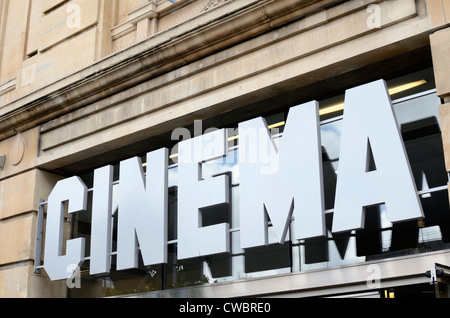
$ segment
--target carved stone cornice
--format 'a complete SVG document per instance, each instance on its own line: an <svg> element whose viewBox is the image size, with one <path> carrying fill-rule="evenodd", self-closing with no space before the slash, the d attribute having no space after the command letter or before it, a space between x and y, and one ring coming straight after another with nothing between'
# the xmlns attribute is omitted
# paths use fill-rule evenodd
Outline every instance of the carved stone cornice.
<svg viewBox="0 0 450 318"><path fill-rule="evenodd" d="M289 1L257 0L240 0L229 2L216 9L204 13L169 30L159 33L145 41L103 59L59 81L1 107L0 112L0 140L8 137L89 104L143 82L247 39L304 16L308 6L314 4L313 9L317 10L319 1L323 7L340 1L336 0L321 1L313 0L293 0Z"/></svg>
<svg viewBox="0 0 450 318"><path fill-rule="evenodd" d="M203 12L210 10L213 8L218 6L226 2L231 1L229 0L211 0L203 10Z"/></svg>

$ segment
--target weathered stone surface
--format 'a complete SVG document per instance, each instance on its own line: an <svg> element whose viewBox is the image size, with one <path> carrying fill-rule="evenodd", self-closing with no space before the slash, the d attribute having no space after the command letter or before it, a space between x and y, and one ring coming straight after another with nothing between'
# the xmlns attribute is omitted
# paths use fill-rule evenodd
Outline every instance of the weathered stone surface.
<svg viewBox="0 0 450 318"><path fill-rule="evenodd" d="M448 28L443 30L439 30L430 36L431 49L433 57L433 63L436 82L436 87L438 95L442 98L446 97L450 95L450 83L448 73L449 68L450 70L450 61L448 52L450 51L450 28Z"/></svg>
<svg viewBox="0 0 450 318"><path fill-rule="evenodd" d="M445 157L447 171L450 171L450 104L445 104L440 106L439 111L440 115L441 127L443 141Z"/></svg>
<svg viewBox="0 0 450 318"><path fill-rule="evenodd" d="M0 265L8 264L32 259L32 253L34 249L33 233L35 232L35 216L32 212L23 216L5 221L0 221L0 242L3 242L0 245Z"/></svg>
<svg viewBox="0 0 450 318"><path fill-rule="evenodd" d="M25 262L14 266L9 266L2 268L0 266L0 286L3 286L0 290L0 298L63 298L67 296L67 291L66 281L50 282L45 274L37 275L33 273L33 265L29 262Z"/></svg>
<svg viewBox="0 0 450 318"><path fill-rule="evenodd" d="M34 128L4 140L0 142L0 155L6 155L6 162L3 170L0 170L0 180L1 180L24 171L34 168L36 163L36 154L38 150L39 134L39 128Z"/></svg>
<svg viewBox="0 0 450 318"><path fill-rule="evenodd" d="M39 200L47 198L55 183L62 177L37 169L31 170L0 181L0 220L28 212L37 211Z"/></svg>
<svg viewBox="0 0 450 318"><path fill-rule="evenodd" d="M193 113L221 112L213 107L232 99L243 99L246 94L313 72L326 73L325 69L346 60L393 45L401 40L416 35L418 26L426 30L428 23L426 19L418 19L409 24L402 24L404 20L414 18L417 14L415 2L407 0L380 4L381 16L380 27L383 37L371 30L367 23L368 15L365 6L356 7L345 4L352 13L340 19L343 14L342 8L336 9L311 15L309 19L301 20L287 27L268 33L212 56L170 72L65 116L42 126L41 133L41 150L38 161L45 166L55 159L54 164L59 165L87 156L83 152L98 155L105 151L147 138L158 133L170 131L180 125L190 124L184 119L191 117ZM415 45L426 45L416 40ZM345 68L353 68L350 62ZM172 123L167 123L167 118L171 119ZM48 167L55 167L51 163Z"/></svg>
<svg viewBox="0 0 450 318"><path fill-rule="evenodd" d="M47 50L51 47L73 36L78 33L82 32L98 22L98 1L86 0L76 0L67 3L48 14L44 16L40 25L41 29L40 34L39 52L43 52Z"/></svg>

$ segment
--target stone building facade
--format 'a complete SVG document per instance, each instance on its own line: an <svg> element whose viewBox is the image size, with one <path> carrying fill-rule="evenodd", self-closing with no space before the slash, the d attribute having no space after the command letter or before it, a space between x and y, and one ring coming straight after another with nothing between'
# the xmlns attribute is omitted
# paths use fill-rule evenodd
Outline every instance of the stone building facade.
<svg viewBox="0 0 450 318"><path fill-rule="evenodd" d="M81 291L68 291L66 281L50 281L43 269L36 271L36 249L42 239L37 230L39 210L57 182L71 176L87 174L97 168L160 148L175 146L170 134L177 128L186 127L192 131L194 120L202 120L203 127L236 127L236 123L259 116L268 118L299 104L312 100L326 100L343 94L347 89L379 79L394 82L403 76L428 70L430 89L435 89L445 164L445 177L450 169L450 12L450 0L226 0L0 0L0 287L0 297L61 297L82 295L103 296L120 294L105 291L107 283ZM290 273L249 279L239 279L194 287L183 285L169 289L165 282L158 288L144 290L152 295L175 295L232 297L237 296L280 295L310 296L367 291L367 268L359 264L304 271L292 264ZM381 267L380 288L428 282L423 274L434 263L450 265L449 247L387 260L371 260ZM120 293L139 293L138 279L127 281ZM66 238L73 237L73 220L68 216L64 225ZM114 289L119 290L120 279L116 280Z"/></svg>

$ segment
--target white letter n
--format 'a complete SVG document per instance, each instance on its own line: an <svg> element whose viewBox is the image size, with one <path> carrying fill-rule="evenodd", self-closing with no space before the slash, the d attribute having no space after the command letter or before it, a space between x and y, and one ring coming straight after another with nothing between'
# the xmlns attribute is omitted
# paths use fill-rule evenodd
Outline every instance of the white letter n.
<svg viewBox="0 0 450 318"><path fill-rule="evenodd" d="M168 150L164 148L147 154L147 171L144 179L141 160L137 157L126 160L120 163L120 178L118 204L119 208L118 221L117 266L118 270L138 267L138 243L145 266L167 262L167 230L168 196L167 170L168 166Z"/></svg>

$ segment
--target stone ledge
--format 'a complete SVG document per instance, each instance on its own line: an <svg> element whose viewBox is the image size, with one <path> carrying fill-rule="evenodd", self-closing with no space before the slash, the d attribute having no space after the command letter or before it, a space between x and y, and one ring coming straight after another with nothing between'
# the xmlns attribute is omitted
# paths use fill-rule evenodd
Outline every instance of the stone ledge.
<svg viewBox="0 0 450 318"><path fill-rule="evenodd" d="M129 143L137 142L182 126L194 116L204 118L213 113L219 114L233 109L248 102L248 96L256 94L257 98L278 91L272 87L279 86L284 81L297 77L298 86L311 84L312 79L324 76L332 77L339 68L348 71L359 67L352 60L357 60L360 55L366 62L383 57L383 51L394 51L398 54L403 49L398 32L407 38L416 36L417 29L426 29L426 19L407 20L415 16L414 1L403 1L404 11L396 7L398 3L382 5L383 10L389 10L391 19L382 20L382 29L376 32L370 32L365 25L366 10L362 8L352 13L348 24L343 26L340 19L333 19L333 15L321 12L298 21L201 60L168 73L53 120L41 126L41 146L37 165L50 169L96 155ZM409 39L415 45L426 46L427 34L422 34L420 39Z"/></svg>
<svg viewBox="0 0 450 318"><path fill-rule="evenodd" d="M260 63L254 63L254 52L285 42L291 48L295 48L299 53L294 57L287 54L295 49L288 50L284 48L272 56L273 64L284 63L290 59L303 57L332 47L348 39L354 39L370 32L366 27L359 27L364 21L365 15L364 8L373 1L367 0L356 4L352 2L308 15L296 22L283 28L279 29L237 45L231 48L199 60L177 69L175 74L167 73L147 83L140 84L117 95L106 98L98 102L43 124L39 129L42 134L59 127L67 125L72 122L105 109L110 108L133 97L133 96L168 87L176 82L180 82L188 76L198 82L197 78L212 68L221 67L224 63L235 64L242 60L247 60L238 63L242 66L250 65L253 69L246 73L245 77L269 70L270 66L263 67ZM347 15L353 15L351 19L357 23L359 28L353 27L338 32L332 29L337 29L336 25L329 27L329 32L317 28ZM401 22L416 15L414 7L409 6L409 12L398 12L390 14L391 20L382 21L382 28ZM225 77L235 80L244 78L231 73ZM238 74L244 74L244 67L236 67ZM206 92L212 88L208 86L196 93ZM312 42L313 38L325 38L320 41ZM305 33L306 40L298 35ZM42 149L47 151L47 146L43 144ZM353 16L359 9L358 17ZM205 85L213 85L210 81ZM312 11L321 7L311 8ZM321 35L328 35L328 39ZM226 84L220 82L219 86ZM316 32L311 30L316 27ZM72 133L70 137L76 137ZM261 57L266 55L262 52ZM311 41L312 46L308 47ZM181 98L186 99L187 95Z"/></svg>
<svg viewBox="0 0 450 318"><path fill-rule="evenodd" d="M0 86L0 96L9 92L15 89L17 84L17 80L15 79L13 79L1 85Z"/></svg>

